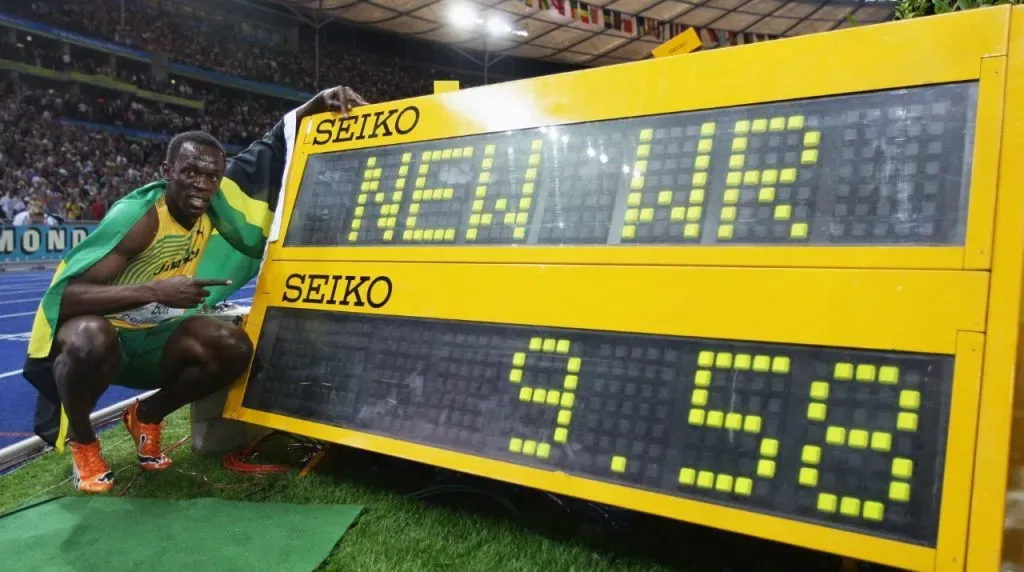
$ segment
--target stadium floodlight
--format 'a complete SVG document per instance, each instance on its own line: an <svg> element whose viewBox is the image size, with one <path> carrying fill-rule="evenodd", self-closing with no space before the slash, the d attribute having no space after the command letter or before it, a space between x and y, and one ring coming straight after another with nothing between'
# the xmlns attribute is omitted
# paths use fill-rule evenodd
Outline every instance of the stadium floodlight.
<svg viewBox="0 0 1024 572"><path fill-rule="evenodd" d="M457 27L465 29L470 29L482 22L469 4L460 2L453 6L449 14L451 22Z"/></svg>
<svg viewBox="0 0 1024 572"><path fill-rule="evenodd" d="M511 26L499 16L495 15L491 15L486 22L487 31L493 36L502 36L510 33L513 31Z"/></svg>

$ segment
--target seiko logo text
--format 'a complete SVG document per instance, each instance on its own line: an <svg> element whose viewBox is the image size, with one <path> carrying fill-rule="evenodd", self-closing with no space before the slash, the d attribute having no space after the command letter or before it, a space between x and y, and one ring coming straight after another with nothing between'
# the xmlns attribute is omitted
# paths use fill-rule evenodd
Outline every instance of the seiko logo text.
<svg viewBox="0 0 1024 572"><path fill-rule="evenodd" d="M403 135L410 133L418 124L420 117L420 110L415 106L408 106L404 108L396 108L377 112L354 115L342 118L330 118L321 120L315 127L315 135L312 145L323 145L329 143L339 143L348 141L389 137L396 134Z"/></svg>
<svg viewBox="0 0 1024 572"><path fill-rule="evenodd" d="M393 283L388 276L365 276L292 273L285 279L285 290L282 296L282 301L290 303L302 302L307 303L379 308L387 304L392 294Z"/></svg>

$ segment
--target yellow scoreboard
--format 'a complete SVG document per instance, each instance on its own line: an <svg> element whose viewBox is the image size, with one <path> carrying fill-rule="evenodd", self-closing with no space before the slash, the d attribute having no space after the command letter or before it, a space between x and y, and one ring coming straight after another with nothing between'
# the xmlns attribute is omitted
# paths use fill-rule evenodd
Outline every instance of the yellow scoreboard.
<svg viewBox="0 0 1024 572"><path fill-rule="evenodd" d="M229 417L541 489L908 569L996 571L1004 554L1003 530L1017 374L1024 229L1024 11L999 7L608 67L373 105L346 117L321 115L302 122L289 176L281 231L270 246L247 328L257 347L251 370L233 389L224 413Z"/></svg>

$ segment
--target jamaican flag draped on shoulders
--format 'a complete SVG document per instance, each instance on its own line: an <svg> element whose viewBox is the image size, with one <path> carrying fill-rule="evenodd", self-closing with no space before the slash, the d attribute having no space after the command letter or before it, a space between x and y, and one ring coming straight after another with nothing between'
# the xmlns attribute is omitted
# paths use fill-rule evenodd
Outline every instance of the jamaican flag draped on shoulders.
<svg viewBox="0 0 1024 572"><path fill-rule="evenodd" d="M259 140L226 161L225 175L218 191L211 200L208 211L214 230L200 258L195 278L230 279L230 286L208 288L211 293L206 305L212 305L225 300L254 277L260 270L268 237L281 216L284 182L294 144L296 125L296 111L292 110ZM58 317L62 294L68 281L83 273L112 250L139 219L164 195L165 181L156 181L135 190L115 203L92 233L65 255L36 311L28 351L28 359L50 356L53 340L59 327ZM67 421L62 409L56 385L50 375L44 382L30 380L39 393L35 414L35 432L42 440L62 451ZM193 309L185 312L184 316L194 313Z"/></svg>

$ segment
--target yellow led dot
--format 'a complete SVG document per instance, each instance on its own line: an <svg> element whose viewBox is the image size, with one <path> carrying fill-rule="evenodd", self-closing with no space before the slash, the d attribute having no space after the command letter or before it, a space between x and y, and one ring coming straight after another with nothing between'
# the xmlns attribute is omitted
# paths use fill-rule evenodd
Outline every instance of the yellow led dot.
<svg viewBox="0 0 1024 572"><path fill-rule="evenodd" d="M548 390L547 395L545 401L547 405L552 406L558 406L560 399L560 392L556 390Z"/></svg>
<svg viewBox="0 0 1024 572"><path fill-rule="evenodd" d="M745 160L745 155L741 154L732 155L729 160L729 169L740 169L744 166Z"/></svg>
<svg viewBox="0 0 1024 572"><path fill-rule="evenodd" d="M645 182L645 177L637 175L634 175L631 181L631 189L635 190L639 190L643 189Z"/></svg>
<svg viewBox="0 0 1024 572"><path fill-rule="evenodd" d="M854 429L849 432L848 444L851 448L862 449L868 448L869 440L869 432L862 429Z"/></svg>
<svg viewBox="0 0 1024 572"><path fill-rule="evenodd" d="M761 183L767 186L773 185L777 183L778 179L778 171L775 169L767 169L761 172ZM774 189L773 191L773 197L774 195Z"/></svg>
<svg viewBox="0 0 1024 572"><path fill-rule="evenodd" d="M383 234L383 239L387 241L389 241L393 239L394 235L394 231L392 230L386 230Z"/></svg>
<svg viewBox="0 0 1024 572"><path fill-rule="evenodd" d="M719 352L715 358L715 367L724 369L732 367L732 355L727 352Z"/></svg>
<svg viewBox="0 0 1024 572"><path fill-rule="evenodd" d="M552 352L556 349L557 341L554 339L549 338L544 340L542 347L543 352Z"/></svg>
<svg viewBox="0 0 1024 572"><path fill-rule="evenodd" d="M774 461L766 459L762 459L758 461L757 468L757 476L765 478L770 478L774 477L776 466Z"/></svg>
<svg viewBox="0 0 1024 572"><path fill-rule="evenodd" d="M534 189L534 183L524 183L522 189L522 194L525 196L532 196Z"/></svg>
<svg viewBox="0 0 1024 572"><path fill-rule="evenodd" d="M889 491L889 499L900 502L908 502L910 498L910 487L909 483L897 481L890 482Z"/></svg>
<svg viewBox="0 0 1024 572"><path fill-rule="evenodd" d="M670 219L673 221L681 221L685 219L686 211L686 207L673 207L670 212Z"/></svg>
<svg viewBox="0 0 1024 572"><path fill-rule="evenodd" d="M517 240L521 240L525 238L525 228L519 227L513 230L513 238Z"/></svg>
<svg viewBox="0 0 1024 572"><path fill-rule="evenodd" d="M579 373L581 365L581 358L575 357L569 359L567 365L567 370L572 373Z"/></svg>
<svg viewBox="0 0 1024 572"><path fill-rule="evenodd" d="M711 384L712 375L709 370L698 370L695 375L695 385L699 387L707 387Z"/></svg>
<svg viewBox="0 0 1024 572"><path fill-rule="evenodd" d="M474 240L477 238L478 234L478 230L475 228L471 228L466 231L466 236L467 240Z"/></svg>
<svg viewBox="0 0 1024 572"><path fill-rule="evenodd" d="M913 461L906 458L898 457L892 460L892 476L905 479L910 479L913 473Z"/></svg>
<svg viewBox="0 0 1024 572"><path fill-rule="evenodd" d="M731 492L733 487L733 477L729 475L720 474L716 476L715 489L720 492Z"/></svg>
<svg viewBox="0 0 1024 572"><path fill-rule="evenodd" d="M735 152L743 152L747 150L748 146L748 141L746 137L737 137L733 139L732 144L731 150Z"/></svg>
<svg viewBox="0 0 1024 572"><path fill-rule="evenodd" d="M700 153L709 153L712 149L712 139L708 138L704 138L699 140L697 150Z"/></svg>
<svg viewBox="0 0 1024 572"><path fill-rule="evenodd" d="M528 387L524 387L520 389L519 397L520 401L527 402L531 400L532 396L532 389Z"/></svg>
<svg viewBox="0 0 1024 572"><path fill-rule="evenodd" d="M811 385L810 395L813 399L820 400L824 400L828 398L829 394L829 383L822 381L814 381Z"/></svg>
<svg viewBox="0 0 1024 572"><path fill-rule="evenodd" d="M413 231L411 230L404 230L402 236L403 240L404 240L408 241L413 239Z"/></svg>
<svg viewBox="0 0 1024 572"><path fill-rule="evenodd" d="M557 423L563 426L567 426L571 423L572 412L569 410L560 410L557 416Z"/></svg>
<svg viewBox="0 0 1024 572"><path fill-rule="evenodd" d="M786 130L798 130L804 128L804 116L789 116L786 121Z"/></svg>
<svg viewBox="0 0 1024 572"><path fill-rule="evenodd" d="M801 461L805 464L812 465L816 465L820 463L822 451L820 447L812 445L805 445L802 450L801 457Z"/></svg>
<svg viewBox="0 0 1024 572"><path fill-rule="evenodd" d="M453 198L454 193L454 189L450 188L447 188L443 190L442 194L442 198L446 200L449 200Z"/></svg>
<svg viewBox="0 0 1024 572"><path fill-rule="evenodd" d="M770 119L769 128L772 131L781 131L785 129L786 123L786 119L783 117L775 117Z"/></svg>
<svg viewBox="0 0 1024 572"><path fill-rule="evenodd" d="M545 459L549 458L551 448L550 444L546 443L542 443L537 446L536 455L538 458Z"/></svg>
<svg viewBox="0 0 1024 572"><path fill-rule="evenodd" d="M819 511L832 514L836 512L838 502L838 498L835 495L827 493L819 493L817 501L817 508Z"/></svg>
<svg viewBox="0 0 1024 572"><path fill-rule="evenodd" d="M695 484L697 476L697 472L691 468L681 468L678 477L678 482L683 485L691 486Z"/></svg>
<svg viewBox="0 0 1024 572"><path fill-rule="evenodd" d="M578 376L573 374L567 374L564 379L563 388L567 390L575 390L578 385Z"/></svg>
<svg viewBox="0 0 1024 572"><path fill-rule="evenodd" d="M478 186L475 191L474 197L478 198L482 198L486 196L487 191L487 187L485 186Z"/></svg>
<svg viewBox="0 0 1024 572"><path fill-rule="evenodd" d="M513 365L517 367L524 367L526 360L526 354L523 352L516 352L513 356Z"/></svg>
<svg viewBox="0 0 1024 572"><path fill-rule="evenodd" d="M861 504L860 500L852 497L843 497L840 502L840 513L846 516L850 516L855 517L860 516L860 510Z"/></svg>
<svg viewBox="0 0 1024 572"><path fill-rule="evenodd" d="M808 223L796 223L792 225L790 237L796 239L802 239L807 238L808 234Z"/></svg>
<svg viewBox="0 0 1024 572"><path fill-rule="evenodd" d="M485 171L479 174L478 178L478 182L482 183L486 183L489 182L490 174L489 172Z"/></svg>
<svg viewBox="0 0 1024 572"><path fill-rule="evenodd" d="M775 200L775 196L776 192L774 187L764 187L759 190L758 197L758 201L764 203L769 203Z"/></svg>
<svg viewBox="0 0 1024 572"><path fill-rule="evenodd" d="M358 240L358 231L354 231L349 233L348 240L353 242Z"/></svg>
<svg viewBox="0 0 1024 572"><path fill-rule="evenodd" d="M802 144L806 147L815 147L820 143L821 135L819 131L812 131L805 133Z"/></svg>
<svg viewBox="0 0 1024 572"><path fill-rule="evenodd" d="M875 380L876 368L874 365L866 364L860 364L856 366L855 377L857 381L867 382L871 382Z"/></svg>
<svg viewBox="0 0 1024 572"><path fill-rule="evenodd" d="M480 220L481 218L479 214L472 214L469 218L469 222L470 226L474 227L479 225L480 224Z"/></svg>
<svg viewBox="0 0 1024 572"><path fill-rule="evenodd" d="M370 188L370 183L368 182L363 182L360 186L361 191L368 191Z"/></svg>
<svg viewBox="0 0 1024 572"><path fill-rule="evenodd" d="M541 351L543 344L543 338L535 337L530 339L529 348L532 351Z"/></svg>
<svg viewBox="0 0 1024 572"><path fill-rule="evenodd" d="M521 211L525 211L529 209L532 203L532 199L527 197L519 199L518 208Z"/></svg>
<svg viewBox="0 0 1024 572"><path fill-rule="evenodd" d="M806 165L812 165L816 163L818 158L818 150L814 149L808 149L801 152L801 164Z"/></svg>
<svg viewBox="0 0 1024 572"><path fill-rule="evenodd" d="M723 194L723 202L726 204L734 204L738 202L739 198L739 189L727 189Z"/></svg>
<svg viewBox="0 0 1024 572"><path fill-rule="evenodd" d="M899 379L899 371L898 367L892 366L882 366L879 370L878 377L878 381L883 384L896 384Z"/></svg>
<svg viewBox="0 0 1024 572"><path fill-rule="evenodd" d="M646 160L639 160L634 162L634 175L639 174L644 174L646 170L647 162Z"/></svg>
<svg viewBox="0 0 1024 572"><path fill-rule="evenodd" d="M899 401L900 407L904 409L910 409L917 410L920 406L920 392L913 390L904 390L900 392Z"/></svg>
<svg viewBox="0 0 1024 572"><path fill-rule="evenodd" d="M626 223L630 223L631 224L637 222L639 215L639 209L634 208L626 209L625 217L624 219Z"/></svg>
<svg viewBox="0 0 1024 572"><path fill-rule="evenodd" d="M774 210L774 220L787 220L791 217L792 209L790 205L777 205Z"/></svg>
<svg viewBox="0 0 1024 572"><path fill-rule="evenodd" d="M654 217L654 208L645 208L641 209L640 216L640 222L649 222L653 221Z"/></svg>
<svg viewBox="0 0 1024 572"><path fill-rule="evenodd" d="M574 404L574 394L566 392L562 394L560 401L561 407L567 408L571 408Z"/></svg>
<svg viewBox="0 0 1024 572"><path fill-rule="evenodd" d="M818 482L818 470L810 467L802 467L799 472L798 481L801 485L811 487L816 486Z"/></svg>
<svg viewBox="0 0 1024 572"><path fill-rule="evenodd" d="M532 440L526 440L523 444L523 448L522 452L524 455L533 456L536 452L537 446L537 442Z"/></svg>
<svg viewBox="0 0 1024 572"><path fill-rule="evenodd" d="M699 230L700 226L694 223L690 223L685 225L684 230L684 237L689 238L697 238L699 235Z"/></svg>
<svg viewBox="0 0 1024 572"><path fill-rule="evenodd" d="M522 452L523 446L523 440L519 438L511 438L509 444L509 451L516 453Z"/></svg>
<svg viewBox="0 0 1024 572"><path fill-rule="evenodd" d="M790 372L790 358L786 356L777 356L772 359L772 364L771 369L773 373L780 374L785 374Z"/></svg>
<svg viewBox="0 0 1024 572"><path fill-rule="evenodd" d="M416 203L410 205L409 210L410 214L418 214L420 210L420 204Z"/></svg>
<svg viewBox="0 0 1024 572"><path fill-rule="evenodd" d="M708 178L706 173L702 172L697 172L692 175L692 182L693 186L698 187L703 187L706 183Z"/></svg>
<svg viewBox="0 0 1024 572"><path fill-rule="evenodd" d="M757 119L752 122L751 127L751 131L754 133L762 133L766 131L768 126L768 119Z"/></svg>
<svg viewBox="0 0 1024 572"><path fill-rule="evenodd" d="M652 140L653 134L653 129L647 128L640 131L639 140L642 142L648 142Z"/></svg>
<svg viewBox="0 0 1024 572"><path fill-rule="evenodd" d="M700 426L704 424L705 416L705 410L696 408L694 408L689 411L688 420L689 424L697 426Z"/></svg>
<svg viewBox="0 0 1024 572"><path fill-rule="evenodd" d="M715 354L711 351L700 351L698 355L697 363L699 367L710 368L714 363Z"/></svg>
<svg viewBox="0 0 1024 572"><path fill-rule="evenodd" d="M747 354L736 354L734 360L733 367L738 370L744 371L750 369L752 361L751 355Z"/></svg>
<svg viewBox="0 0 1024 572"><path fill-rule="evenodd" d="M779 448L779 440L768 438L764 438L761 442L759 451L761 456L771 458L773 458L777 456Z"/></svg>
<svg viewBox="0 0 1024 572"><path fill-rule="evenodd" d="M760 416L754 415L748 415L744 418L743 427L743 431L750 433L759 433L761 429L762 425L762 420Z"/></svg>
<svg viewBox="0 0 1024 572"><path fill-rule="evenodd" d="M743 175L743 185L756 185L760 180L760 171L746 171Z"/></svg>
<svg viewBox="0 0 1024 572"><path fill-rule="evenodd" d="M853 379L854 368L853 364L845 363L836 363L833 376L838 380L849 380Z"/></svg>
<svg viewBox="0 0 1024 572"><path fill-rule="evenodd" d="M729 172L726 179L727 185L732 186L739 186L742 182L742 173L738 171Z"/></svg>
<svg viewBox="0 0 1024 572"><path fill-rule="evenodd" d="M637 147L636 157L641 158L645 158L649 156L650 150L650 144L642 144Z"/></svg>
<svg viewBox="0 0 1024 572"><path fill-rule="evenodd" d="M539 165L540 159L540 154L536 153L532 153L528 158L528 165L534 166ZM491 159L487 159L484 163L490 163ZM484 168L489 168L489 164L488 166Z"/></svg>
<svg viewBox="0 0 1024 572"><path fill-rule="evenodd" d="M738 413L729 413L726 415L725 426L727 429L736 431L741 429L742 427L743 416Z"/></svg>
<svg viewBox="0 0 1024 572"><path fill-rule="evenodd" d="M708 401L708 391L703 389L697 389L693 391L691 399L692 404L699 407L703 407L707 405Z"/></svg>
<svg viewBox="0 0 1024 572"><path fill-rule="evenodd" d="M784 184L793 184L796 180L797 170L794 168L788 168L782 170L780 174L780 181Z"/></svg>
<svg viewBox="0 0 1024 572"><path fill-rule="evenodd" d="M701 488L712 488L714 483L714 473L707 471L699 471L697 479L697 486Z"/></svg>
<svg viewBox="0 0 1024 572"><path fill-rule="evenodd" d="M732 238L734 233L734 229L733 225L729 224L720 225L717 231L717 237L720 239L727 240Z"/></svg>
<svg viewBox="0 0 1024 572"><path fill-rule="evenodd" d="M483 215L482 214L481 223L482 225L486 226L490 225L493 221L493 217L491 213L487 213Z"/></svg>
<svg viewBox="0 0 1024 572"><path fill-rule="evenodd" d="M833 445L840 446L845 444L846 436L846 431L843 427L831 426L826 429L826 443Z"/></svg>
<svg viewBox="0 0 1024 572"><path fill-rule="evenodd" d="M812 403L808 405L807 414L807 418L816 421L824 421L827 416L827 406L822 403Z"/></svg>
<svg viewBox="0 0 1024 572"><path fill-rule="evenodd" d="M735 221L737 212L736 206L722 206L720 217L722 221L729 222Z"/></svg>
<svg viewBox="0 0 1024 572"><path fill-rule="evenodd" d="M641 205L642 199L642 193L635 192L631 193L627 196L627 205L631 207L637 207Z"/></svg>
<svg viewBox="0 0 1024 572"><path fill-rule="evenodd" d="M404 153L402 157L402 161L403 163L407 163L411 161L412 154L408 152Z"/></svg>
<svg viewBox="0 0 1024 572"><path fill-rule="evenodd" d="M423 200L424 196L424 191L421 190L417 190L413 192L412 197L413 201L419 201ZM481 205L482 207L482 202Z"/></svg>
<svg viewBox="0 0 1024 572"><path fill-rule="evenodd" d="M627 463L627 458L620 456L613 456L611 462L610 467L613 472L621 473L625 472L626 467Z"/></svg>
<svg viewBox="0 0 1024 572"><path fill-rule="evenodd" d="M689 198L689 204L700 204L703 202L705 195L704 189L694 189L690 191Z"/></svg>
<svg viewBox="0 0 1024 572"><path fill-rule="evenodd" d="M723 424L724 420L724 412L715 410L708 413L706 417L706 424L711 427L717 428L721 428Z"/></svg>
<svg viewBox="0 0 1024 572"><path fill-rule="evenodd" d="M738 477L735 481L734 490L736 494L747 496L751 495L753 486L753 482L752 479L745 477Z"/></svg>
<svg viewBox="0 0 1024 572"><path fill-rule="evenodd" d="M521 369L512 369L510 372L509 378L512 383L519 383L522 379L522 375L523 373Z"/></svg>
<svg viewBox="0 0 1024 572"><path fill-rule="evenodd" d="M671 190L663 190L658 193L657 198L657 203L660 205L668 205L672 203L673 194Z"/></svg>
<svg viewBox="0 0 1024 572"><path fill-rule="evenodd" d="M902 412L898 414L897 421L897 429L901 431L916 431L918 426L918 417L916 413Z"/></svg>
<svg viewBox="0 0 1024 572"><path fill-rule="evenodd" d="M750 120L740 120L735 124L734 129L734 133L739 134L747 134L750 130Z"/></svg>
<svg viewBox="0 0 1024 572"><path fill-rule="evenodd" d="M434 200L436 196L436 198L441 198L442 189L437 189L436 191L432 189L428 189L423 191L423 200L426 201Z"/></svg>
<svg viewBox="0 0 1024 572"><path fill-rule="evenodd" d="M887 452L891 450L892 438L891 434L887 432L873 432L871 436L871 441L870 445L871 449L876 451Z"/></svg>
<svg viewBox="0 0 1024 572"><path fill-rule="evenodd" d="M569 352L570 346L570 341L562 339L557 341L555 349L556 353L564 354Z"/></svg>
<svg viewBox="0 0 1024 572"><path fill-rule="evenodd" d="M758 355L754 357L753 364L753 370L757 372L766 372L770 370L771 366L771 358L768 356L762 355Z"/></svg>
<svg viewBox="0 0 1024 572"><path fill-rule="evenodd" d="M471 147L464 147L463 150L463 156L467 158L472 157L473 153L473 148Z"/></svg>
<svg viewBox="0 0 1024 572"><path fill-rule="evenodd" d="M384 202L385 197L384 193L376 193L374 196L374 202L379 204Z"/></svg>
<svg viewBox="0 0 1024 572"><path fill-rule="evenodd" d="M429 161L431 156L431 152L429 151L424 151L421 156L421 160L425 161Z"/></svg>
<svg viewBox="0 0 1024 572"><path fill-rule="evenodd" d="M499 211L503 211L507 209L508 205L508 200L505 198L501 198L497 200L496 199L494 208Z"/></svg>
<svg viewBox="0 0 1024 572"><path fill-rule="evenodd" d="M713 122L706 122L701 125L700 134L702 136L710 136L714 135L716 128L716 124Z"/></svg>
<svg viewBox="0 0 1024 572"><path fill-rule="evenodd" d="M443 236L442 232L429 229L424 231L424 239L429 241L430 240L434 240L436 236Z"/></svg>
<svg viewBox="0 0 1024 572"><path fill-rule="evenodd" d="M378 228L386 228L387 224L387 219L385 218L382 218L378 219L377 224Z"/></svg>
<svg viewBox="0 0 1024 572"><path fill-rule="evenodd" d="M568 430L562 427L555 429L553 440L559 443L563 443L563 444L567 442Z"/></svg>
<svg viewBox="0 0 1024 572"><path fill-rule="evenodd" d="M411 228L414 227L417 221L417 217L413 216L409 216L406 220L406 226Z"/></svg>
<svg viewBox="0 0 1024 572"><path fill-rule="evenodd" d="M361 228L361 219L354 219L352 223L351 227L353 230L357 230Z"/></svg>
<svg viewBox="0 0 1024 572"><path fill-rule="evenodd" d="M864 519L879 522L883 521L884 515L884 505L876 501L865 501L863 508L863 514Z"/></svg>
<svg viewBox="0 0 1024 572"><path fill-rule="evenodd" d="M709 167L710 163L710 157L707 155L698 155L694 161L694 166L695 170L705 170Z"/></svg>
<svg viewBox="0 0 1024 572"><path fill-rule="evenodd" d="M432 152L431 153L431 160L435 161L440 160L443 158L443 151L441 150L436 150Z"/></svg>
<svg viewBox="0 0 1024 572"><path fill-rule="evenodd" d="M418 174L422 175L426 175L428 173L429 169L429 164L421 164L418 170Z"/></svg>
<svg viewBox="0 0 1024 572"><path fill-rule="evenodd" d="M536 179L537 172L537 168L528 168L524 174L524 178L528 181L532 181Z"/></svg>
<svg viewBox="0 0 1024 572"><path fill-rule="evenodd" d="M416 183L415 183L417 188L423 188L425 185L425 177L420 177L416 178Z"/></svg>

